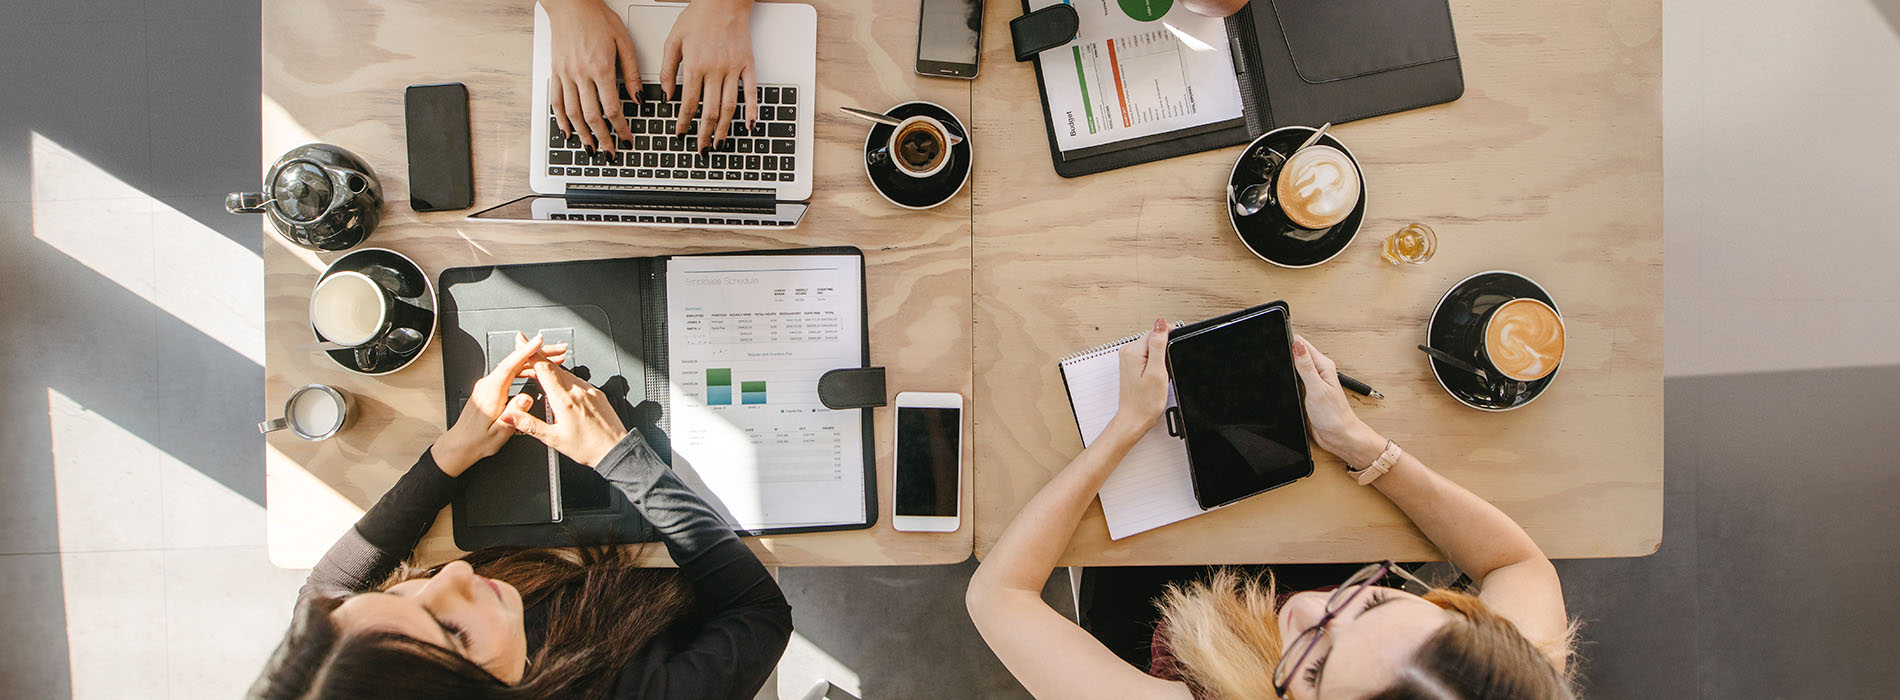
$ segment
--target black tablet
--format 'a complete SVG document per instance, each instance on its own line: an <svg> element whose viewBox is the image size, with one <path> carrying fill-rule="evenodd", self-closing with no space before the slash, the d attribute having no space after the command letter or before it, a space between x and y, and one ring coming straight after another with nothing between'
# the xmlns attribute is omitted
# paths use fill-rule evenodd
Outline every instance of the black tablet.
<svg viewBox="0 0 1900 700"><path fill-rule="evenodd" d="M1167 359L1180 409L1169 414L1170 431L1185 438L1195 496L1203 509L1226 505L1311 475L1314 469L1308 439L1300 385L1293 362L1288 306L1281 300L1176 329L1170 335Z"/></svg>

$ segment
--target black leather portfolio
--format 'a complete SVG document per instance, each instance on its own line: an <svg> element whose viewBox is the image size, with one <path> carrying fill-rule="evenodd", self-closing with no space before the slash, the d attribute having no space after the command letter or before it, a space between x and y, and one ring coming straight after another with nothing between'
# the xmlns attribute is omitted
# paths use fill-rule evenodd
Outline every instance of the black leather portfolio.
<svg viewBox="0 0 1900 700"><path fill-rule="evenodd" d="M672 462L670 384L682 380L669 370L668 262L679 258L665 256L453 268L440 273L442 358L446 416L451 425L458 417L474 383L514 349L515 333L542 334L547 343L571 343L565 367L607 394L623 424L639 431L661 457ZM625 497L589 468L560 455L529 436L515 436L496 454L475 464L464 477L470 483L451 509L456 546L470 550L490 546L563 546L577 542L649 542L654 534ZM817 398L830 410L856 410L884 404L882 368L864 366L869 358L869 335L861 328L863 343L857 363L833 369L825 380L814 379ZM743 535L869 528L877 518L873 413L861 411L862 459L838 459L841 468L863 467L863 521L753 530L734 527ZM732 255L827 255L855 257L859 290L863 289L862 252L856 248L840 247L740 253ZM535 412L546 421L537 383L518 378L510 390L535 396ZM738 404L740 383L728 381L708 403ZM767 403L764 382L745 382L744 403ZM774 380L774 396L800 396L808 389ZM862 293L856 301L861 327L866 317ZM732 369L719 369L728 377L742 376ZM721 465L694 465L694 469L713 469ZM761 447L760 461L771 461Z"/></svg>
<svg viewBox="0 0 1900 700"><path fill-rule="evenodd" d="M1026 14L1012 30L1020 60L1032 60L1044 102L1043 113L1055 169L1062 176L1071 177L1243 143L1281 126L1335 124L1456 100L1464 88L1448 0L1255 0L1224 21L1245 117L1069 151L1058 148L1057 121L1047 106L1047 87L1038 53L1064 47L1049 38L1066 26L1073 33L1075 12L1060 6ZM1111 0L1069 0L1076 3L1115 3Z"/></svg>

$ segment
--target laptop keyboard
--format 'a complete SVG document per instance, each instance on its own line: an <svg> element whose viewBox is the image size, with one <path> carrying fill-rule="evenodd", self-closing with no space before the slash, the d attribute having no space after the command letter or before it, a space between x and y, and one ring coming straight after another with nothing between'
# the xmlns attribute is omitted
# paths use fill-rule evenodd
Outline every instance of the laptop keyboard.
<svg viewBox="0 0 1900 700"><path fill-rule="evenodd" d="M697 112L686 135L673 134L682 105L678 99L668 100L658 82L641 85L641 103L625 100L621 106L634 140L619 139L617 152L611 156L598 150L591 154L584 150L578 136L563 137L550 109L548 175L553 176L679 180L712 183L772 183L792 181L800 154L796 148L797 87L786 85L761 85L757 122L749 128L743 120L744 100L728 130L728 139L705 153L696 152L700 123Z"/></svg>

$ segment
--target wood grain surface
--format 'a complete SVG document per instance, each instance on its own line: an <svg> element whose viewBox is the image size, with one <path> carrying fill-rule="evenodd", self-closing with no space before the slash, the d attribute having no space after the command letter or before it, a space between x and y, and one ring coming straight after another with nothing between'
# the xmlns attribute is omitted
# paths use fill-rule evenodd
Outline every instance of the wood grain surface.
<svg viewBox="0 0 1900 700"><path fill-rule="evenodd" d="M912 69L918 3L862 1L819 5L815 191L811 212L796 230L763 232L514 224L465 221L466 212L415 213L408 205L402 92L407 85L455 81L469 86L477 210L528 193L532 6L524 0L429 1L269 0L263 4L262 171L285 150L314 140L340 145L364 157L375 168L388 199L384 220L365 245L394 249L416 260L432 278L457 266L853 244L866 252L872 363L888 367L890 389L971 392L971 200L968 191L934 210L913 213L885 202L868 184L859 159L867 124L838 112L843 105L882 109L913 98L933 101L969 120L971 89L968 82L921 78ZM295 386L328 383L356 395L360 415L338 438L307 443L284 431L269 436L266 460L270 555L280 567L307 568L373 503L444 429L441 357L436 343L410 368L385 377L359 377L295 346L310 342L306 300L320 270L340 254L314 254L285 243L263 223L266 302L266 414L276 415ZM954 534L899 533L890 528L891 409L876 409L879 497L879 523L869 530L749 539L768 566L954 563L967 558L972 548L971 518ZM457 556L445 511L417 549L420 560L433 563ZM663 549L647 547L649 560L665 562ZM962 511L973 511L967 489Z"/></svg>
<svg viewBox="0 0 1900 700"><path fill-rule="evenodd" d="M1223 212L1222 188L1239 146L1065 181L1053 172L1032 67L1012 61L1007 21L1021 13L1019 2L988 2L983 76L974 101L976 162L985 166L974 181L975 396L977 552L992 546L1021 506L1081 449L1055 362L1063 354L1141 330L1156 317L1193 320L1275 299L1290 301L1294 325L1344 370L1384 392L1384 402L1353 399L1361 417L1430 465L1508 512L1553 558L1649 555L1660 543L1663 499L1661 29L1658 0L1591 0L1575 3L1451 2L1467 91L1453 103L1333 127L1361 161L1370 202L1363 231L1339 257L1314 269L1284 270L1257 259L1238 242ZM1062 559L1065 564L1271 563L1425 559L1440 556L1397 509L1373 490L1355 486L1323 452L1315 477L1215 512L1117 542L1108 540L1099 506L1092 506ZM1522 272L1552 292L1566 319L1570 344L1560 375L1541 399L1515 412L1491 415L1461 406L1439 388L1417 349L1434 304L1455 281L1492 268ZM1380 239L1414 220L1434 226L1441 242L1435 260L1401 269L1379 258Z"/></svg>

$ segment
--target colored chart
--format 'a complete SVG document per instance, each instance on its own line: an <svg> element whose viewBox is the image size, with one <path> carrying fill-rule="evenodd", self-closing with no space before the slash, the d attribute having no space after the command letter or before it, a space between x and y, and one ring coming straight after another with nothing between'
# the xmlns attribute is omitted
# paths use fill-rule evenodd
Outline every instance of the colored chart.
<svg viewBox="0 0 1900 700"><path fill-rule="evenodd" d="M732 405L731 372L730 368L716 368L705 371L707 390L706 405Z"/></svg>
<svg viewBox="0 0 1900 700"><path fill-rule="evenodd" d="M1172 6L1173 0L1117 0L1121 9L1130 19L1142 22L1149 22L1159 19L1167 14Z"/></svg>
<svg viewBox="0 0 1900 700"><path fill-rule="evenodd" d="M766 381L746 381L741 383L742 395L742 404L767 404L766 391Z"/></svg>

